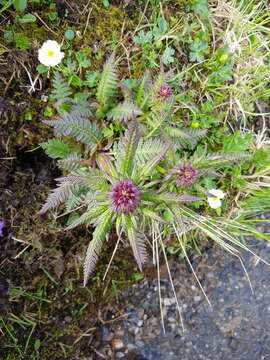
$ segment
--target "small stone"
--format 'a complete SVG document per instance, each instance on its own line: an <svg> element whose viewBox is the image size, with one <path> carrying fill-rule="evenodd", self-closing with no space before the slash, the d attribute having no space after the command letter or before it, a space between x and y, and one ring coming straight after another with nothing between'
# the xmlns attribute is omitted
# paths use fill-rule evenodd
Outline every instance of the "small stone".
<svg viewBox="0 0 270 360"><path fill-rule="evenodd" d="M48 101L48 96L46 95L41 95L41 101L46 102Z"/></svg>
<svg viewBox="0 0 270 360"><path fill-rule="evenodd" d="M143 319L144 317L144 311L145 313L144 309L140 309L137 311L138 317L139 319Z"/></svg>
<svg viewBox="0 0 270 360"><path fill-rule="evenodd" d="M116 359L123 359L125 356L126 355L122 352L117 352L115 356L116 356Z"/></svg>
<svg viewBox="0 0 270 360"><path fill-rule="evenodd" d="M115 331L115 336L119 338L123 338L125 334L125 333L124 329L119 329Z"/></svg>
<svg viewBox="0 0 270 360"><path fill-rule="evenodd" d="M201 296L195 296L194 299L195 302L197 302L201 301Z"/></svg>
<svg viewBox="0 0 270 360"><path fill-rule="evenodd" d="M164 304L164 306L170 306L176 303L176 302L175 298L164 298L163 302Z"/></svg>
<svg viewBox="0 0 270 360"><path fill-rule="evenodd" d="M67 323L71 323L72 321L72 317L70 316L66 316L64 319L65 322Z"/></svg>
<svg viewBox="0 0 270 360"><path fill-rule="evenodd" d="M138 328L139 327L142 327L143 325L143 320L139 320L137 323Z"/></svg>
<svg viewBox="0 0 270 360"><path fill-rule="evenodd" d="M120 339L113 339L111 343L112 343L112 347L116 350L119 350L123 348L124 346L123 341Z"/></svg>

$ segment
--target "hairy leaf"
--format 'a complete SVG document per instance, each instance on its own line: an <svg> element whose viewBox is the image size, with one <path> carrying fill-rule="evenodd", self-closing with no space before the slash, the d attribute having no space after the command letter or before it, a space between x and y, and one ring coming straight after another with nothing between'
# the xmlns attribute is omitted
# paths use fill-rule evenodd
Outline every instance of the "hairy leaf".
<svg viewBox="0 0 270 360"><path fill-rule="evenodd" d="M57 163L60 168L67 171L74 171L80 167L82 159L80 154L76 153L71 153L67 158L60 160L59 159Z"/></svg>
<svg viewBox="0 0 270 360"><path fill-rule="evenodd" d="M138 169L136 169L139 174L140 177L145 177L149 176L158 164L164 159L166 154L169 149L169 144L163 144L163 148L161 149L160 153L153 157L145 163L142 167L138 167Z"/></svg>
<svg viewBox="0 0 270 360"><path fill-rule="evenodd" d="M97 100L101 106L101 108L107 108L109 99L113 96L115 91L117 87L117 74L116 67L115 58L114 54L110 56L110 57L104 66L100 81L98 85L97 92L96 96Z"/></svg>
<svg viewBox="0 0 270 360"><path fill-rule="evenodd" d="M134 156L138 145L139 139L138 128L137 123L132 123L126 131L124 138L120 140L117 146L114 150L116 152L115 155L117 166L122 176L129 176L132 172L134 164Z"/></svg>
<svg viewBox="0 0 270 360"><path fill-rule="evenodd" d="M53 127L56 135L65 136L70 136L75 138L76 140L88 145L92 152L94 152L96 148L102 141L103 137L101 129L95 123L91 123L86 117L79 112L75 112L69 113L65 113L60 119L56 120L46 120L42 122Z"/></svg>
<svg viewBox="0 0 270 360"><path fill-rule="evenodd" d="M59 72L55 72L54 77L52 81L53 88L51 98L57 101L58 105L60 105L64 103L71 102L71 98L72 92L69 86L65 81L62 76Z"/></svg>
<svg viewBox="0 0 270 360"><path fill-rule="evenodd" d="M68 183L62 183L55 189L49 195L45 203L40 211L40 214L44 214L46 212L50 209L58 207L61 204L66 202L71 195L72 193L72 189L74 189L75 185L67 182Z"/></svg>
<svg viewBox="0 0 270 360"><path fill-rule="evenodd" d="M198 162L198 167L201 168L207 167L205 168L214 167L219 167L226 164L227 163L231 163L236 162L247 159L251 158L250 154L246 153L232 153L228 154L216 153L214 154L208 154L204 159L200 159Z"/></svg>
<svg viewBox="0 0 270 360"><path fill-rule="evenodd" d="M144 264L147 258L146 244L145 241L142 236L138 233L137 228L136 220L134 216L130 215L124 215L123 217L125 232L126 230L127 234L133 253L135 259L140 270L141 272L142 270L143 264Z"/></svg>
<svg viewBox="0 0 270 360"><path fill-rule="evenodd" d="M208 130L204 129L182 129L175 127L167 126L164 130L167 135L171 138L176 140L180 143L178 144L184 146L191 144L189 145L195 146L199 140L205 136Z"/></svg>
<svg viewBox="0 0 270 360"><path fill-rule="evenodd" d="M172 193L164 193L160 194L157 194L156 197L157 200L162 201L166 203L171 202L176 202L185 203L196 202L202 200L202 199L196 196L186 194L180 195Z"/></svg>
<svg viewBox="0 0 270 360"><path fill-rule="evenodd" d="M103 214L106 210L106 207L102 206L98 206L98 202L94 202L91 207L90 209L89 209L85 212L78 218L73 221L66 229L66 230L70 230L76 227L84 224L88 225L92 222L91 221L97 218Z"/></svg>
<svg viewBox="0 0 270 360"><path fill-rule="evenodd" d="M125 100L125 101L119 104L109 112L107 116L109 119L113 119L115 121L121 121L119 122L126 121L124 122L135 119L138 116L143 114L143 113L140 108L131 101L129 100Z"/></svg>
<svg viewBox="0 0 270 360"><path fill-rule="evenodd" d="M144 139L140 139L138 145L135 156L135 160L138 165L140 166L144 164L149 160L163 152L165 144L160 140L156 138L150 138L146 140Z"/></svg>
<svg viewBox="0 0 270 360"><path fill-rule="evenodd" d="M94 231L92 240L89 245L87 251L84 266L84 286L86 286L88 279L90 275L93 271L95 267L98 260L98 257L101 251L103 243L110 229L112 223L113 217L113 212L111 209L107 209L99 218L99 222L96 227Z"/></svg>

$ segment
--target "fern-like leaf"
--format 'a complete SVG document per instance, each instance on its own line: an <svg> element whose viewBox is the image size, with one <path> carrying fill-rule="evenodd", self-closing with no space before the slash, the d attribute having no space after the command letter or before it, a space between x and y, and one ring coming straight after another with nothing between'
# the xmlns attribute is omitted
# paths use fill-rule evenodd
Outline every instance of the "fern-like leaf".
<svg viewBox="0 0 270 360"><path fill-rule="evenodd" d="M125 101L119 104L109 112L107 116L109 119L113 119L114 121L125 122L135 119L138 116L142 115L143 113L140 108L131 101L127 100L125 100Z"/></svg>
<svg viewBox="0 0 270 360"><path fill-rule="evenodd" d="M75 138L76 140L85 144L88 146L91 152L94 152L103 139L102 131L95 123L91 123L86 117L78 112L71 113L65 113L60 119L56 120L46 120L42 122L53 127L55 132L57 136L69 136Z"/></svg>
<svg viewBox="0 0 270 360"><path fill-rule="evenodd" d="M98 206L97 202L93 203L90 209L89 209L85 212L78 218L73 221L66 229L66 230L70 230L76 227L84 224L87 225L91 224L91 221L100 216L106 211L106 207L102 206Z"/></svg>
<svg viewBox="0 0 270 360"><path fill-rule="evenodd" d="M112 209L107 209L99 218L99 222L96 227L94 231L92 240L89 245L87 251L84 266L84 286L86 286L88 279L90 275L93 271L95 267L98 260L98 257L101 251L103 243L110 229L112 223L113 213Z"/></svg>
<svg viewBox="0 0 270 360"><path fill-rule="evenodd" d="M53 87L51 95L52 99L56 100L58 106L59 106L64 103L69 103L71 102L71 98L72 92L69 86L63 78L61 74L59 72L55 72L52 82Z"/></svg>
<svg viewBox="0 0 270 360"><path fill-rule="evenodd" d="M71 195L75 185L70 183L61 183L59 186L50 193L45 203L40 211L40 215L45 213L50 209L58 207L61 204L66 202Z"/></svg>
<svg viewBox="0 0 270 360"><path fill-rule="evenodd" d="M251 156L250 154L246 153L231 153L225 154L219 153L215 153L213 154L208 154L205 158L201 159L198 160L198 167L201 168L210 168L210 167L214 168L222 166L228 163L232 163L244 160L248 160Z"/></svg>
<svg viewBox="0 0 270 360"><path fill-rule="evenodd" d="M98 85L96 97L99 104L100 104L101 108L103 111L108 107L108 103L109 99L113 96L117 87L117 72L114 53L112 54L104 66L100 81Z"/></svg>
<svg viewBox="0 0 270 360"><path fill-rule="evenodd" d="M155 198L156 198L156 200L162 201L166 203L187 203L196 202L202 200L202 199L196 196L185 194L180 195L172 193L163 193L161 194L157 194Z"/></svg>
<svg viewBox="0 0 270 360"><path fill-rule="evenodd" d="M152 82L151 77L149 72L147 71L144 75L142 79L138 88L136 100L136 105L137 103L139 107L144 108L144 106L146 106L151 92L152 86Z"/></svg>
<svg viewBox="0 0 270 360"><path fill-rule="evenodd" d="M88 171L90 172L82 172L82 174L78 173L79 174L70 174L66 176L57 178L56 181L60 183L61 184L67 184L76 185L93 188L93 190L96 186L100 186L104 183L106 183L106 180L99 170L93 169L92 169Z"/></svg>
<svg viewBox="0 0 270 360"><path fill-rule="evenodd" d="M80 154L76 153L71 153L69 156L64 159L58 160L57 165L62 169L70 172L73 171L77 170L81 165L82 159Z"/></svg>
<svg viewBox="0 0 270 360"><path fill-rule="evenodd" d="M154 157L158 155L164 151L164 142L163 142L157 138L150 138L146 140L144 139L140 139L138 145L135 156L135 160L138 165L141 166Z"/></svg>
<svg viewBox="0 0 270 360"><path fill-rule="evenodd" d="M130 176L132 172L134 164L134 155L135 155L139 140L138 127L137 122L133 122L126 131L124 138L120 141L114 149L117 167L119 171L122 176Z"/></svg>
<svg viewBox="0 0 270 360"><path fill-rule="evenodd" d="M127 236L129 240L133 253L135 260L141 272L142 270L143 264L144 264L147 258L146 244L144 240L137 230L137 226L135 217L131 215L128 215L124 216L125 222L124 227L126 228Z"/></svg>
<svg viewBox="0 0 270 360"><path fill-rule="evenodd" d="M207 131L206 129L186 129L182 128L182 129L176 127L168 126L164 129L165 134L171 138L173 140L177 140L177 143L181 146L191 145L194 146L196 145L198 141L206 135Z"/></svg>
<svg viewBox="0 0 270 360"><path fill-rule="evenodd" d="M138 169L136 169L140 177L145 177L151 175L152 172L159 163L164 159L166 154L169 149L170 145L168 144L163 144L163 147L159 154L151 158L141 167L138 167Z"/></svg>

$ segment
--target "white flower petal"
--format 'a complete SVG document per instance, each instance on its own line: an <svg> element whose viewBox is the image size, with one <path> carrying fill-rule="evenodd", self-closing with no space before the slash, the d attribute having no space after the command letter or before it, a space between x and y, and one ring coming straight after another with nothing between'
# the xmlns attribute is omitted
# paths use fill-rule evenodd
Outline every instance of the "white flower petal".
<svg viewBox="0 0 270 360"><path fill-rule="evenodd" d="M59 64L62 60L64 56L64 52L61 52L61 48L59 44L56 41L52 40L47 40L47 41L43 43L42 47L38 50L38 58L41 64L42 64L46 66L55 66Z"/></svg>
<svg viewBox="0 0 270 360"><path fill-rule="evenodd" d="M219 189L212 189L208 191L210 194L220 199L223 199L225 195L223 191Z"/></svg>
<svg viewBox="0 0 270 360"><path fill-rule="evenodd" d="M217 197L213 196L214 197L208 197L207 199L208 203L211 208L216 209L222 206L222 204L221 200Z"/></svg>

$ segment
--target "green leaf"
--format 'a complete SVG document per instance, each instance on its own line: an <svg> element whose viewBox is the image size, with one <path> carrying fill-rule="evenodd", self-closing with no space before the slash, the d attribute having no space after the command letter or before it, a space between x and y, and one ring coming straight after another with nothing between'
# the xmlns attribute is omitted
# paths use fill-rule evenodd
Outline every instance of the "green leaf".
<svg viewBox="0 0 270 360"><path fill-rule="evenodd" d="M38 351L39 350L41 346L41 342L40 339L36 339L34 343L34 347L35 351Z"/></svg>
<svg viewBox="0 0 270 360"><path fill-rule="evenodd" d="M19 20L20 23L32 23L36 21L36 16L33 15L33 14L27 13L29 14L26 14L21 18Z"/></svg>
<svg viewBox="0 0 270 360"><path fill-rule="evenodd" d="M230 153L245 152L243 151L249 150L253 140L253 134L249 133L244 134L237 130L234 134L224 137L223 146L223 151L226 153Z"/></svg>
<svg viewBox="0 0 270 360"><path fill-rule="evenodd" d="M144 45L152 42L153 36L152 32L150 31L146 33L142 30L133 38L134 43L137 45Z"/></svg>
<svg viewBox="0 0 270 360"><path fill-rule="evenodd" d="M202 17L207 17L209 14L208 0L192 0L192 2L191 9L198 15Z"/></svg>
<svg viewBox="0 0 270 360"><path fill-rule="evenodd" d="M173 57L175 53L175 51L172 47L168 46L165 50L162 56L162 61L164 65L168 65L174 62L174 57Z"/></svg>
<svg viewBox="0 0 270 360"><path fill-rule="evenodd" d="M132 276L135 282L136 281L137 282L143 279L144 277L145 276L141 273L135 272L132 274Z"/></svg>
<svg viewBox="0 0 270 360"><path fill-rule="evenodd" d="M67 29L69 30L66 30L65 34L65 38L68 40L70 40L70 41L74 39L75 35L75 32L71 29Z"/></svg>
<svg viewBox="0 0 270 360"><path fill-rule="evenodd" d="M92 71L86 71L86 82L85 80L86 85L90 88L95 88L98 83L99 78L100 80L100 74L98 72Z"/></svg>
<svg viewBox="0 0 270 360"><path fill-rule="evenodd" d="M21 12L22 12L26 9L27 5L27 0L14 0L13 3L13 5L16 11Z"/></svg>
<svg viewBox="0 0 270 360"><path fill-rule="evenodd" d="M87 53L84 51L78 51L80 52L76 52L76 58L78 62L80 67L84 68L88 68L91 64L91 63L88 57L88 53Z"/></svg>
<svg viewBox="0 0 270 360"><path fill-rule="evenodd" d="M13 32L11 30L8 30L4 31L4 40L8 43L12 42L13 40Z"/></svg>
<svg viewBox="0 0 270 360"><path fill-rule="evenodd" d="M16 33L14 39L15 39L16 47L22 50L27 50L29 47L29 38L21 33Z"/></svg>
<svg viewBox="0 0 270 360"><path fill-rule="evenodd" d="M68 144L67 144L63 141L59 139L52 139L45 143L41 143L41 146L45 151L47 155L54 159L61 158L59 159L64 159L66 158L70 155L74 153L74 150L71 149Z"/></svg>
<svg viewBox="0 0 270 360"><path fill-rule="evenodd" d="M49 71L49 67L46 66L42 64L38 64L36 68L39 74L43 74L48 72Z"/></svg>

